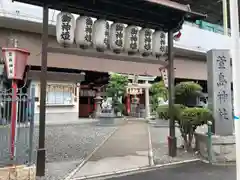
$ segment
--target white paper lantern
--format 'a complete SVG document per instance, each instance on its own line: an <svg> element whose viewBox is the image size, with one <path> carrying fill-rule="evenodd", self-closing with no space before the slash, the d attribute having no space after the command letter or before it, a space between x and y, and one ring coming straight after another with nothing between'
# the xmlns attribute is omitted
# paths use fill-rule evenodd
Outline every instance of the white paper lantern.
<svg viewBox="0 0 240 180"><path fill-rule="evenodd" d="M166 55L167 51L166 33L161 31L155 31L153 34L153 55L155 55L157 57L162 57Z"/></svg>
<svg viewBox="0 0 240 180"><path fill-rule="evenodd" d="M83 16L79 16L76 21L75 38L76 43L79 47L86 48L92 45L92 41L93 27L93 19L90 17Z"/></svg>
<svg viewBox="0 0 240 180"><path fill-rule="evenodd" d="M62 45L67 46L68 46L74 43L74 39L75 21L74 16L70 13L65 12L61 12L57 15L56 30L57 42Z"/></svg>
<svg viewBox="0 0 240 180"><path fill-rule="evenodd" d="M105 20L98 20L96 21L95 22L93 28L93 43L94 47L101 51L108 48L109 44L109 37L110 27L109 22L108 22Z"/></svg>
<svg viewBox="0 0 240 180"><path fill-rule="evenodd" d="M148 56L149 55L152 53L152 37L153 31L151 29L145 28L141 30L140 29L139 36L139 49L140 53L144 56Z"/></svg>
<svg viewBox="0 0 240 180"><path fill-rule="evenodd" d="M139 49L139 30L137 26L128 26L126 29L125 40L125 44L124 48L127 52L132 53L136 53Z"/></svg>
<svg viewBox="0 0 240 180"><path fill-rule="evenodd" d="M110 47L114 52L119 53L122 51L123 51L125 42L125 28L124 24L120 23L115 23L111 25L110 32Z"/></svg>

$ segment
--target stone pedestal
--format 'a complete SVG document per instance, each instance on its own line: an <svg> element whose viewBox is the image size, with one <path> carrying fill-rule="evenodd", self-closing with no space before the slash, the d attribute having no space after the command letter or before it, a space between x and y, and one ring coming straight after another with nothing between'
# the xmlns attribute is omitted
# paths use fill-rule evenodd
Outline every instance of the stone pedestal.
<svg viewBox="0 0 240 180"><path fill-rule="evenodd" d="M22 165L20 166L12 166L0 168L0 180L36 180L36 169L35 165L29 166Z"/></svg>
<svg viewBox="0 0 240 180"><path fill-rule="evenodd" d="M99 94L98 92L97 94L94 100L95 100L96 107L95 112L95 117L99 117L101 113L101 104L103 99Z"/></svg>
<svg viewBox="0 0 240 180"><path fill-rule="evenodd" d="M149 94L149 89L147 86L145 89L145 117L146 119L150 119L150 104L149 101L150 103Z"/></svg>
<svg viewBox="0 0 240 180"><path fill-rule="evenodd" d="M232 134L232 136L221 136L213 135L212 138L212 152L211 150L212 156L212 162L215 163L220 163L235 162L236 160L236 155L235 138ZM208 159L208 138L207 134L203 133L197 133L195 134L196 142L196 149L198 150L202 157Z"/></svg>

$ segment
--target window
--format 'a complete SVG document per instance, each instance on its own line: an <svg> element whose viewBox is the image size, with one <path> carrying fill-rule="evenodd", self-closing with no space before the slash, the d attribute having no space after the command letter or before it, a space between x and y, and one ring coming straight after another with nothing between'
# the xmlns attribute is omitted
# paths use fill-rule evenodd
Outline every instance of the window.
<svg viewBox="0 0 240 180"><path fill-rule="evenodd" d="M52 84L51 84L47 86L46 103L46 104L53 105L69 105L73 104L74 92L74 87L71 85Z"/></svg>

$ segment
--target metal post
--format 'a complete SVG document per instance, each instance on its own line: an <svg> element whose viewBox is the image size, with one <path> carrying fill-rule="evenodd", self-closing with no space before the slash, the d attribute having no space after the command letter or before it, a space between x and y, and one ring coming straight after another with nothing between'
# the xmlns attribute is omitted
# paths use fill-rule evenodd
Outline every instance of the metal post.
<svg viewBox="0 0 240 180"><path fill-rule="evenodd" d="M224 35L228 35L228 19L227 4L227 0L222 0L222 4L223 16L223 21L224 31Z"/></svg>
<svg viewBox="0 0 240 180"><path fill-rule="evenodd" d="M177 144L175 134L175 128L174 109L174 66L173 62L174 58L173 45L173 32L170 30L168 33L168 72L168 76L169 83L168 87L169 95L169 110L170 114L169 129L168 144L169 152L169 156L174 157L175 157L177 153L177 149L176 144Z"/></svg>
<svg viewBox="0 0 240 180"><path fill-rule="evenodd" d="M16 151L16 145L17 131L16 133L17 129L17 102L18 104L17 97L17 84L16 80L13 79L12 82L12 97L11 120L11 141L10 145L11 145L10 149L11 151L10 156L11 154L11 160L14 160L15 159Z"/></svg>
<svg viewBox="0 0 240 180"><path fill-rule="evenodd" d="M10 146L11 154L11 160L14 160L16 155L16 147L17 133L17 129L18 111L18 106L17 93L18 89L17 84L17 80L13 79L12 80L12 97L11 114L11 147ZM12 47L18 48L18 40L16 39L11 39Z"/></svg>
<svg viewBox="0 0 240 180"><path fill-rule="evenodd" d="M208 126L208 133L207 131L208 135L208 157L209 163L212 163L212 130L211 132L212 127L210 126L212 126L212 122L210 121L209 120L207 124Z"/></svg>
<svg viewBox="0 0 240 180"><path fill-rule="evenodd" d="M46 98L47 72L47 56L48 36L48 6L44 5L43 8L43 19L42 38L42 47L41 66L41 72L40 83L41 87L40 96L40 102L39 127L39 143L37 153L37 164L36 175L39 176L44 176L45 174L45 148L45 122Z"/></svg>
<svg viewBox="0 0 240 180"><path fill-rule="evenodd" d="M27 116L31 116L28 118L30 119L30 123L29 140L29 165L33 164L32 163L33 146L33 142L34 126L34 122L35 106L35 85L32 85L31 90L29 95L31 96L27 98L31 100L30 101L29 105L28 105L30 110L27 115Z"/></svg>
<svg viewBox="0 0 240 180"><path fill-rule="evenodd" d="M239 17L238 4L238 0L230 0L230 5L231 33L231 37L232 45L230 49L231 49L232 61L232 67L233 87L233 91L234 99L233 97L234 105L234 114L235 132L236 152L236 180L240 180L240 153L239 155L240 149L240 84L238 70L239 72L240 62L239 60L240 56L239 27Z"/></svg>

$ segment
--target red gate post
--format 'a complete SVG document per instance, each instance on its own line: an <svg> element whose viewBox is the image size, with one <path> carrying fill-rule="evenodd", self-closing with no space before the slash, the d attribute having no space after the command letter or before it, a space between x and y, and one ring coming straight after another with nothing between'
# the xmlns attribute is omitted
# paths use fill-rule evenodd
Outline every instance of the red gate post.
<svg viewBox="0 0 240 180"><path fill-rule="evenodd" d="M27 59L30 54L27 50L22 49L15 47L13 48L2 48L2 50L4 57L5 64L7 72L8 79L12 79L12 91L11 120L11 129L10 148L10 156L11 160L14 160L16 154L15 153L16 145L17 117L18 108L17 105L17 92L18 90L17 85L17 81L23 79L25 68L27 64Z"/></svg>

